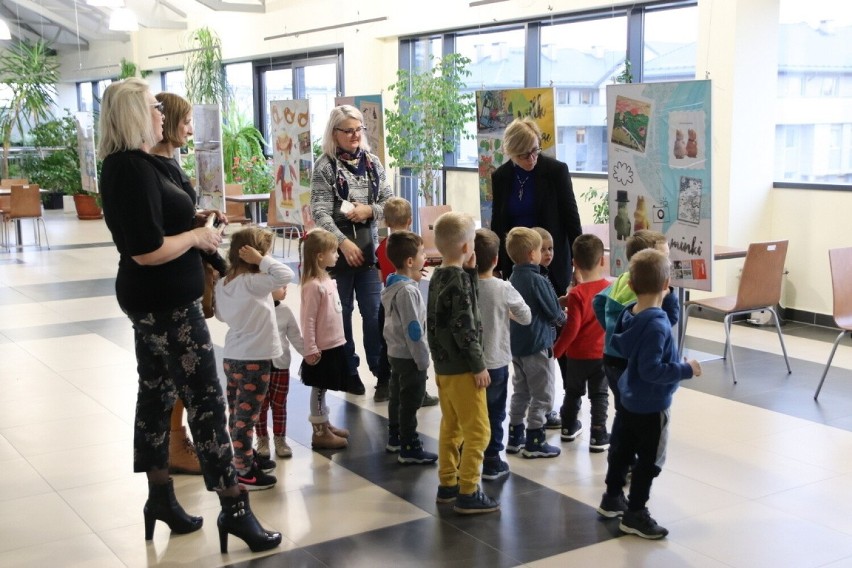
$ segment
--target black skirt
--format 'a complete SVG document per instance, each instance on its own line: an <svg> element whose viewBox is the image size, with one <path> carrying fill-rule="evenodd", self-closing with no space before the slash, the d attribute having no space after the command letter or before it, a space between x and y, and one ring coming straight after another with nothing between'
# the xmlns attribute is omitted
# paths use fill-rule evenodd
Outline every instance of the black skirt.
<svg viewBox="0 0 852 568"><path fill-rule="evenodd" d="M300 373L303 384L313 387L338 391L346 391L349 372L349 367L345 352L345 345L322 351L322 355L319 362L315 365L309 365L303 361L300 368Z"/></svg>

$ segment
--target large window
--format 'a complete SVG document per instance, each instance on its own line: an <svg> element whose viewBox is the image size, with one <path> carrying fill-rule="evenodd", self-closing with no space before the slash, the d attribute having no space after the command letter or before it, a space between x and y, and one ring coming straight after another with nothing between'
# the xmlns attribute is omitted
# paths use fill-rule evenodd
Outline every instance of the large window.
<svg viewBox="0 0 852 568"><path fill-rule="evenodd" d="M776 128L775 177L776 181L831 184L852 184L852 12L846 3L829 0L780 0L780 12Z"/></svg>
<svg viewBox="0 0 852 568"><path fill-rule="evenodd" d="M163 91L172 93L184 97L186 96L185 77L185 73L183 69L163 72L161 76Z"/></svg>
<svg viewBox="0 0 852 568"><path fill-rule="evenodd" d="M602 18L558 23L541 26L540 86L553 86L567 95L556 98L557 158L566 163L571 171L601 172L605 170L606 156L606 88L623 69L627 51L627 18L624 14Z"/></svg>
<svg viewBox="0 0 852 568"><path fill-rule="evenodd" d="M698 6L688 6L683 8L671 9L648 10L644 16L643 53L642 82L678 81L695 79L698 27Z"/></svg>
<svg viewBox="0 0 852 568"><path fill-rule="evenodd" d="M230 92L231 102L236 108L239 114L252 121L254 116L253 75L251 61L242 63L229 64L224 66L226 79Z"/></svg>

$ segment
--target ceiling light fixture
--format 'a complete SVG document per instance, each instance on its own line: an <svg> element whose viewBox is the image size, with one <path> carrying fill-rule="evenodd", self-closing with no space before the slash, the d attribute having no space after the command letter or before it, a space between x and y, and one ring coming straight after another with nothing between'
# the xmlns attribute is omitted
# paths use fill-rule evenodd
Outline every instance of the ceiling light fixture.
<svg viewBox="0 0 852 568"><path fill-rule="evenodd" d="M315 32L331 30L364 24L378 22L387 20L387 17L378 17L369 19L355 21L339 24L303 30L295 32L291 32L265 37L264 38L265 41L286 37L292 37Z"/></svg>
<svg viewBox="0 0 852 568"><path fill-rule="evenodd" d="M109 25L109 29L113 31L133 32L138 31L139 27L138 20L134 12L127 8L122 7L114 10L110 16Z"/></svg>
<svg viewBox="0 0 852 568"><path fill-rule="evenodd" d="M124 6L124 0L86 0L86 4L90 6L97 7L107 7L118 8Z"/></svg>
<svg viewBox="0 0 852 568"><path fill-rule="evenodd" d="M10 28L9 27L5 20L0 19L0 40L10 40L11 38Z"/></svg>
<svg viewBox="0 0 852 568"><path fill-rule="evenodd" d="M475 7L490 4L498 3L506 1L507 0L478 0L469 3L469 7Z"/></svg>

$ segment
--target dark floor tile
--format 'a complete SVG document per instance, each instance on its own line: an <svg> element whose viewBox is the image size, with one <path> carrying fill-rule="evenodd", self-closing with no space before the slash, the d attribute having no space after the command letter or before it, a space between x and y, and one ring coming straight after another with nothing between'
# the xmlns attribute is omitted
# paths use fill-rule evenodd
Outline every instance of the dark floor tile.
<svg viewBox="0 0 852 568"><path fill-rule="evenodd" d="M91 332L78 322L74 323L68 323L44 325L39 326L8 329L2 331L9 339L16 342L43 339L89 334Z"/></svg>
<svg viewBox="0 0 852 568"><path fill-rule="evenodd" d="M110 278L59 282L54 283L17 286L14 289L33 301L41 302L50 301L115 295L115 278Z"/></svg>
<svg viewBox="0 0 852 568"><path fill-rule="evenodd" d="M227 565L236 568L279 568L283 567L292 568L326 568L333 565L326 564L322 562L302 548L271 554L257 558L253 558L248 561ZM344 564L336 564L339 566Z"/></svg>

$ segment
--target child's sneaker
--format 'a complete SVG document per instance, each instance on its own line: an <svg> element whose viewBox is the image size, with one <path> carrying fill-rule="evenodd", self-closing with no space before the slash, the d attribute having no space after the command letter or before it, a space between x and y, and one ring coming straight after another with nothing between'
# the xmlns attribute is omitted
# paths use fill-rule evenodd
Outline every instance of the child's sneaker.
<svg viewBox="0 0 852 568"><path fill-rule="evenodd" d="M269 473L273 471L276 467L276 462L268 457L264 457L258 454L255 454L255 463L258 469L265 473Z"/></svg>
<svg viewBox="0 0 852 568"><path fill-rule="evenodd" d="M431 395L427 392L424 395L421 405L421 407L435 406L439 404L439 397Z"/></svg>
<svg viewBox="0 0 852 568"><path fill-rule="evenodd" d="M530 430L527 431L527 437L525 446L522 452L523 457L531 459L540 457L545 458L550 458L559 456L561 452L560 448L551 445L546 442L545 429L541 428L542 429Z"/></svg>
<svg viewBox="0 0 852 568"><path fill-rule="evenodd" d="M560 416L557 411L553 410L546 414L546 421L544 427L546 429L560 429L562 425L562 421Z"/></svg>
<svg viewBox="0 0 852 568"><path fill-rule="evenodd" d="M581 422L578 420L574 420L572 424L562 428L560 437L562 441L566 441L570 442L573 441L582 433L583 429Z"/></svg>
<svg viewBox="0 0 852 568"><path fill-rule="evenodd" d="M491 512L499 510L499 503L484 493L477 485L475 491L470 494L458 494L455 504L453 508L456 513L463 514L478 514Z"/></svg>
<svg viewBox="0 0 852 568"><path fill-rule="evenodd" d="M651 517L648 508L637 511L625 510L620 523L619 528L622 532L639 536L646 539L659 539L664 537L668 534L668 530L662 527Z"/></svg>
<svg viewBox="0 0 852 568"><path fill-rule="evenodd" d="M439 485L438 488L436 500L437 503L450 503L456 500L459 494L460 489L458 484L452 486L445 486Z"/></svg>
<svg viewBox="0 0 852 568"><path fill-rule="evenodd" d="M266 458L270 458L271 454L270 453L269 439L268 436L263 436L261 437L257 437L257 444L256 453L260 456Z"/></svg>
<svg viewBox="0 0 852 568"><path fill-rule="evenodd" d="M627 501L623 493L620 493L614 497L607 493L604 493L600 504L597 509L597 513L606 518L614 518L621 517L627 509Z"/></svg>
<svg viewBox="0 0 852 568"><path fill-rule="evenodd" d="M496 480L506 476L509 474L509 465L498 456L486 456L483 462L482 479L490 481Z"/></svg>
<svg viewBox="0 0 852 568"><path fill-rule="evenodd" d="M292 450L286 441L285 436L277 436L277 435L273 437L273 442L276 454L280 458L290 458L293 454Z"/></svg>
<svg viewBox="0 0 852 568"><path fill-rule="evenodd" d="M400 453L401 443L398 428L394 427L389 428L388 441L384 450L388 453Z"/></svg>
<svg viewBox="0 0 852 568"><path fill-rule="evenodd" d="M589 451L593 453L598 453L603 452L610 447L610 436L605 427L592 427L590 431L590 436Z"/></svg>
<svg viewBox="0 0 852 568"><path fill-rule="evenodd" d="M510 454L517 454L522 450L526 442L525 432L525 428L523 424L510 426L506 448L506 452Z"/></svg>
<svg viewBox="0 0 852 568"><path fill-rule="evenodd" d="M416 438L401 444L397 461L402 464L432 464L436 462L438 458L437 454L423 450L422 442Z"/></svg>
<svg viewBox="0 0 852 568"><path fill-rule="evenodd" d="M246 490L250 491L270 489L277 483L277 478L264 472L259 469L256 461L250 470L244 474L238 474L237 479L238 483L245 487Z"/></svg>

